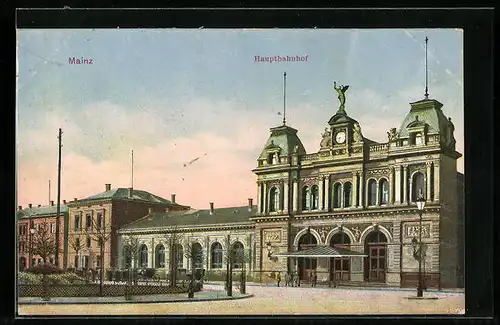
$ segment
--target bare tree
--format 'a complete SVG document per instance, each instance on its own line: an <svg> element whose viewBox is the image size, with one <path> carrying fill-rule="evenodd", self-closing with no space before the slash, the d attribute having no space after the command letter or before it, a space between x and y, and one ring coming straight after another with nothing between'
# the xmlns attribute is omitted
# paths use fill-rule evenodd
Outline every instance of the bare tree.
<svg viewBox="0 0 500 325"><path fill-rule="evenodd" d="M177 272L179 260L183 255L179 256L178 246L181 242L181 237L176 228L175 228L169 233L167 233L164 237L169 248L169 281L171 287L175 287L177 279Z"/></svg>
<svg viewBox="0 0 500 325"><path fill-rule="evenodd" d="M111 232L107 233L105 225L104 218L101 218L100 222L94 218L92 221L90 229L85 228L84 233L99 245L100 253L99 259L100 261L100 296L103 292L104 270L104 263L105 245L107 241L111 238Z"/></svg>
<svg viewBox="0 0 500 325"><path fill-rule="evenodd" d="M73 238L69 243L70 247L75 251L75 254L78 258L79 256L79 252L84 248L84 244L82 243L81 242L79 237L73 237ZM75 269L78 267L75 263Z"/></svg>
<svg viewBox="0 0 500 325"><path fill-rule="evenodd" d="M194 295L195 277L196 267L195 267L198 263L202 263L203 259L203 252L195 246L196 242L191 242L187 244L187 246L184 255L187 258L191 261L191 278L190 280L188 297L193 299Z"/></svg>
<svg viewBox="0 0 500 325"><path fill-rule="evenodd" d="M38 223L37 229L32 235L31 239L31 243L29 246L28 251L30 251L31 255L39 255L45 264L48 258L55 255L60 249L56 246L56 242L55 238L56 234L51 232L50 226L49 222Z"/></svg>

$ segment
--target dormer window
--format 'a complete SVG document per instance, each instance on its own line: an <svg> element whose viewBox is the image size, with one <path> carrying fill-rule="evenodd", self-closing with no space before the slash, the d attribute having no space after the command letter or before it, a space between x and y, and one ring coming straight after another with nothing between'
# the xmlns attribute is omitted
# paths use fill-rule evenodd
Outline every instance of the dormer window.
<svg viewBox="0 0 500 325"><path fill-rule="evenodd" d="M417 133L415 136L415 144L418 145L419 145L423 143L422 138L422 137L421 133Z"/></svg>
<svg viewBox="0 0 500 325"><path fill-rule="evenodd" d="M274 153L269 153L267 158L267 162L268 164L272 164L273 163L273 159Z"/></svg>

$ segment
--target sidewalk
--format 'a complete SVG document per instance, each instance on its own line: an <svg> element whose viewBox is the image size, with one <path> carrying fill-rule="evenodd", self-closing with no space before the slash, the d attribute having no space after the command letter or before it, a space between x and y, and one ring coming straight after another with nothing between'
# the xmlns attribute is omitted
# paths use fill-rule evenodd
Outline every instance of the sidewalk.
<svg viewBox="0 0 500 325"><path fill-rule="evenodd" d="M391 291L403 291L412 292L416 291L416 288L407 288L384 286L379 287L359 286L344 286L330 287L326 284L318 284L314 289L349 290L368 290ZM440 289L442 290L432 289L424 290L424 292L442 294L451 293L456 294L465 293L464 288L448 288L446 289ZM271 287L277 287L277 283L263 283L247 282L245 286ZM206 285L222 285L226 284L222 281L211 281L203 283ZM311 283L305 283L298 287L294 288L311 288ZM282 282L279 287L285 287ZM233 283L233 288L235 285Z"/></svg>
<svg viewBox="0 0 500 325"><path fill-rule="evenodd" d="M238 292L234 292L230 298L224 291L202 291L195 293L194 298L188 298L186 293L166 295L167 294L150 295L136 296L132 296L130 300L126 300L124 296L106 297L53 297L48 301L44 301L39 297L18 297L18 304L23 305L68 304L111 304L134 303L155 303L184 302L203 301L226 300L241 299L254 296L250 294L242 294Z"/></svg>

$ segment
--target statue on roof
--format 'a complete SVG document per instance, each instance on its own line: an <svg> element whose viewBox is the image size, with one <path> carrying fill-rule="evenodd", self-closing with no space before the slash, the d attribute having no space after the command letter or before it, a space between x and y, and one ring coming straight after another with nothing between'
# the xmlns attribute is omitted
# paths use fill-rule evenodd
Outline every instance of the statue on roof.
<svg viewBox="0 0 500 325"><path fill-rule="evenodd" d="M362 141L363 137L361 131L361 129L358 123L355 123L353 127L353 132L354 130L353 137L353 141L357 143Z"/></svg>
<svg viewBox="0 0 500 325"><path fill-rule="evenodd" d="M331 142L332 140L331 135L331 131L326 126L324 134L323 132L322 135L322 139L320 143L320 147L321 149L331 147Z"/></svg>
<svg viewBox="0 0 500 325"><path fill-rule="evenodd" d="M345 103L345 92L348 90L349 86L350 85L342 85L338 87L336 83L336 81L334 81L334 88L338 93L338 98L340 102L340 105L339 110L344 111Z"/></svg>
<svg viewBox="0 0 500 325"><path fill-rule="evenodd" d="M387 132L388 138L388 140L389 142L394 140L396 139L397 133L396 128L392 128Z"/></svg>

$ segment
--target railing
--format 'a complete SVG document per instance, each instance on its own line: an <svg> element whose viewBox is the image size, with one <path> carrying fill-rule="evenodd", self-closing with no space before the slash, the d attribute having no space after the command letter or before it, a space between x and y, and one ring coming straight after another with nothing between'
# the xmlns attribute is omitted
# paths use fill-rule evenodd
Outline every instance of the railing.
<svg viewBox="0 0 500 325"><path fill-rule="evenodd" d="M378 144L374 145L370 145L369 148L369 152L374 152L387 151L388 149L388 144Z"/></svg>

